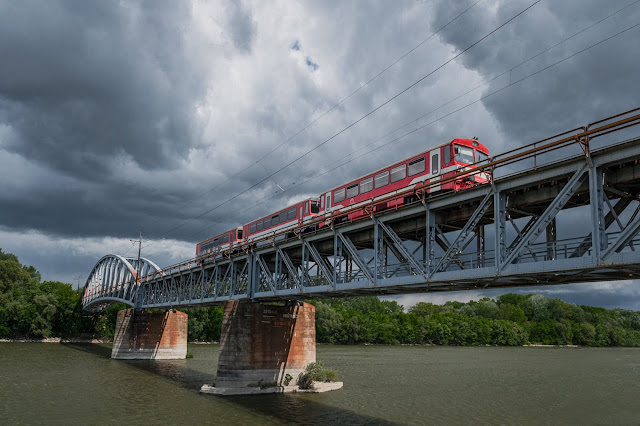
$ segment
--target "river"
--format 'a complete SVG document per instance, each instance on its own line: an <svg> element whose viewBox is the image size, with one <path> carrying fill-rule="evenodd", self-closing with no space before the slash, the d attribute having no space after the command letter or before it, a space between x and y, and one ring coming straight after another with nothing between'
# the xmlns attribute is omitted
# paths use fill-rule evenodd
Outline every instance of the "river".
<svg viewBox="0 0 640 426"><path fill-rule="evenodd" d="M336 370L345 384L342 390L321 394L299 394L220 397L198 393L200 385L214 381L219 345L189 345L194 359L174 361L118 361L110 359L110 344L0 343L0 418L3 424L104 424L109 423L132 424L379 424L516 423L521 424L640 423L640 349L612 348L468 347L382 346L318 346L317 358Z"/></svg>

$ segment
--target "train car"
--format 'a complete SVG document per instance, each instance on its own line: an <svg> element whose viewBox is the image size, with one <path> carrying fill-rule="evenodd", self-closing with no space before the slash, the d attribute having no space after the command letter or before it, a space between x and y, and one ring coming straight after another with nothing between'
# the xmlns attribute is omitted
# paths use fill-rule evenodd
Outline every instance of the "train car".
<svg viewBox="0 0 640 426"><path fill-rule="evenodd" d="M385 167L327 191L320 196L320 212L325 215L338 213L342 210L349 209L349 213L340 220L353 220L368 214L363 207L372 205L373 212L401 206L414 200L415 196L410 196L389 199L376 204L374 200L388 197L414 187L453 176L459 171L471 169L489 160L489 149L475 139L456 139L412 156L404 160ZM489 176L482 171L459 179L428 187L427 193L449 190L459 190L488 182Z"/></svg>
<svg viewBox="0 0 640 426"><path fill-rule="evenodd" d="M244 225L243 230L244 240L248 242L294 227L303 227L314 220L319 215L319 203L317 199L307 199L284 209L273 213Z"/></svg>
<svg viewBox="0 0 640 426"><path fill-rule="evenodd" d="M242 226L211 238L197 244L196 249L196 257L203 255L215 253L237 246L242 242L244 230Z"/></svg>

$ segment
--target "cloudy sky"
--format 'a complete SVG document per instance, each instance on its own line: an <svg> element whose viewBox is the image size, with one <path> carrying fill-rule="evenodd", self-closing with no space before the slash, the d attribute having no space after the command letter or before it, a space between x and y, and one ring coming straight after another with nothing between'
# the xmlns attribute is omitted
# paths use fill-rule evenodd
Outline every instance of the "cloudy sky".
<svg viewBox="0 0 640 426"><path fill-rule="evenodd" d="M254 1L0 1L0 248L41 269L43 278L82 283L95 262L106 253L134 254L133 240L141 229L145 238L143 254L162 266L192 257L197 242L357 176L451 138L478 136L495 154L638 106L640 49L640 2L632 0L477 0L272 2ZM527 289L579 303L640 309L640 290L638 281ZM470 299L499 294L477 292L400 298L406 306L422 300Z"/></svg>

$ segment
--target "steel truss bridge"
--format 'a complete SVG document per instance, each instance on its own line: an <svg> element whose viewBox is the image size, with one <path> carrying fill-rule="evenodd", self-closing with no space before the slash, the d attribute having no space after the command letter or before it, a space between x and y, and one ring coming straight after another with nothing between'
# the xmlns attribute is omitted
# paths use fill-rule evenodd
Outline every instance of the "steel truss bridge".
<svg viewBox="0 0 640 426"><path fill-rule="evenodd" d="M406 206L377 213L350 223L344 213L323 220L329 225L307 232L297 229L277 234L254 244L194 259L163 269L148 260L109 255L99 261L88 276L83 299L83 309L88 312L96 312L113 303L124 302L139 309L221 304L234 299L267 301L375 294L380 295L412 293L634 279L640 277L640 138L620 141L624 129L640 124L640 108L498 155L478 167L494 176L491 183L456 192L426 195L424 190L430 185L440 184L445 180L433 181L407 192L373 200L372 206L396 197L405 197ZM599 148L597 142L613 138L614 143ZM471 172L467 171L454 178L461 179Z"/></svg>

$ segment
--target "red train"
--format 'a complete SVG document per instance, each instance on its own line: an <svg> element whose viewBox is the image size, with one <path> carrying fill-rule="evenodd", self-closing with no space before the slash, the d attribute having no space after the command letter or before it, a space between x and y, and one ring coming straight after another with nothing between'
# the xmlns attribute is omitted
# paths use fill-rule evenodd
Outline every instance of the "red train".
<svg viewBox="0 0 640 426"><path fill-rule="evenodd" d="M483 171L467 175L458 179L454 177L462 171L470 170L489 160L489 152L486 146L473 139L456 139L435 147L336 187L321 194L319 199L308 199L202 242L196 245L196 256L208 254L251 243L256 240L290 229L304 231L306 224L322 227L324 222L318 219L337 217L341 220L354 220L376 212L391 208L396 208L415 200L415 195L393 196L414 188L424 186L427 193L446 191L457 191L488 182L490 177Z"/></svg>

